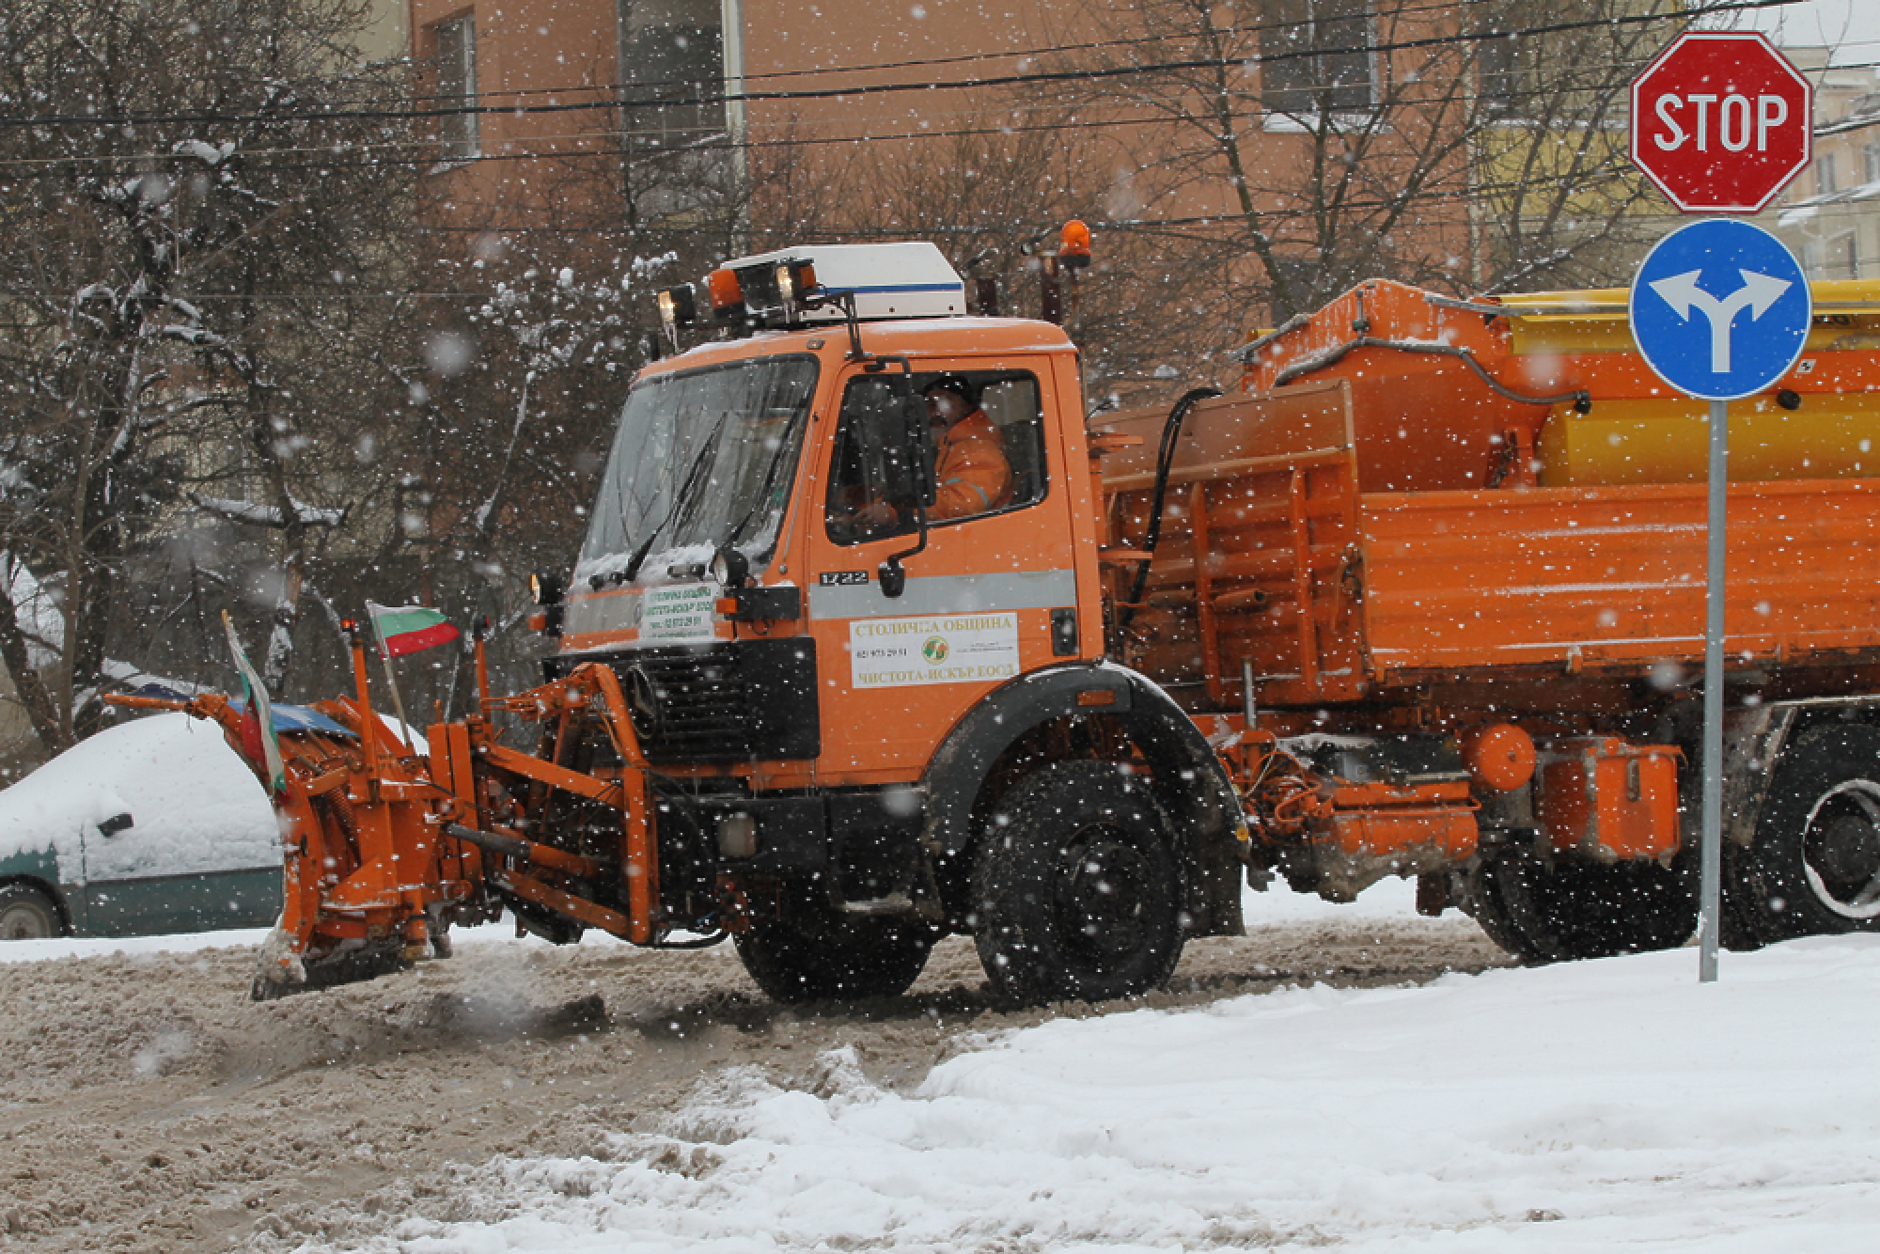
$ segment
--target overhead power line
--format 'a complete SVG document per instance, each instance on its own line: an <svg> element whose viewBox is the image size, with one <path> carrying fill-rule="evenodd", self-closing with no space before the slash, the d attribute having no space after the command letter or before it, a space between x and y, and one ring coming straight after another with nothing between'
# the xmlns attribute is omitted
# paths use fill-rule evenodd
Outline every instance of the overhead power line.
<svg viewBox="0 0 1880 1254"><path fill-rule="evenodd" d="M1146 35L1006 50L988 50L950 56L784 70L747 72L738 77L744 82L869 73L901 69L927 69L997 60L1021 60L1122 47L1137 47L1189 38L1185 35ZM643 89L692 84L694 79L641 79L632 82L584 83L484 90L478 94L488 100L517 100L530 97L559 96L597 92L619 93L631 86ZM1442 0L1429 4L1404 4L1389 11L1393 20L1428 13L1449 13L1475 7L1507 8L1514 0ZM328 102L355 108L396 100L404 111L414 104L457 97L403 94L392 97L364 97ZM1255 34L1268 30L1289 28L1292 24L1279 21L1219 29L1223 35ZM126 114L111 124L163 121L172 115ZM36 124L72 121L91 123L103 121L93 113L67 120L56 116L29 120ZM409 58L380 64L393 67L429 64L431 59ZM1772 4L1800 3L1804 0L1763 0ZM508 112L513 106L487 105L497 112ZM1489 32L1489 37L1502 37L1504 32ZM10 119L0 118L0 127Z"/></svg>
<svg viewBox="0 0 1880 1254"><path fill-rule="evenodd" d="M494 141L507 149L451 158L448 164L455 167L534 161L590 162L597 159L626 159L636 164L653 165L689 154L839 146L857 142L886 143L980 137L1009 137L1103 128L1126 128L1180 125L1166 113L1118 114L1116 105L1102 104L1100 119L1081 113L1046 121L1033 116L974 126L922 127L916 129L833 135L784 134L735 140L722 131L686 145L656 150L632 145L661 133L613 127L507 137ZM252 173L313 169L338 171L392 165L438 167L437 138L425 136L370 143L348 143L342 151L329 144L243 149L243 169ZM145 153L0 159L0 169L21 168L37 174L56 174L58 167L85 164L141 165L149 160ZM927 111L922 118L949 117L964 120L1031 111L971 108L941 112ZM849 127L884 121L906 124L906 114L884 113L868 115L843 114L842 122ZM1521 120L1520 100L1551 97L1556 93L1519 91L1495 98L1511 101L1510 120ZM1440 102L1446 106L1478 104L1482 97L1466 90ZM1255 127L1267 111L1243 115ZM1422 107L1439 102L1405 101L1402 108ZM384 157L371 154L410 152L410 157ZM295 162L255 160L281 157L304 158Z"/></svg>
<svg viewBox="0 0 1880 1254"><path fill-rule="evenodd" d="M529 136L526 140L509 140L510 150L451 159L452 169L531 162L552 162L574 167L606 162L610 169L657 166L675 157L843 146L858 143L932 142L950 139L1005 138L1070 131L1178 127L1182 122L1165 114L1155 113L1139 116L1075 117L1052 121L1033 121L867 133L863 135L782 136L735 141L723 133L688 146L651 152L630 143L642 133L611 129L572 132L551 136ZM267 174L312 170L328 173L394 168L435 170L440 166L435 139L425 138L378 144L349 145L342 155L329 146L251 150L251 156L290 157L297 160L246 161L245 172ZM11 181L65 177L58 168L78 163L138 164L145 158L129 155L114 157L63 157L0 162L0 169L28 167ZM1258 114L1248 114L1249 131L1259 128ZM1520 124L1525 118L1518 111L1507 116L1510 124ZM979 118L987 111L962 111L961 118ZM1468 103L1473 97L1462 97L1450 103Z"/></svg>
<svg viewBox="0 0 1880 1254"><path fill-rule="evenodd" d="M0 118L0 128L82 125L93 128L201 123L430 119L471 115L523 116L623 108L678 108L735 103L778 103L952 90L1010 87L1195 70L1239 68L1298 60L1316 60L1341 54L1407 51L1487 38L1534 37L1580 30L1690 21L1696 17L1787 6L1800 0L1727 0L1693 10L1658 12L1549 23L1506 30L1437 35L1372 44L1311 47L1277 53L1228 57L1195 57L1119 66L1030 71L941 81L923 80L804 89L702 93L674 98L622 99L615 97L581 101L501 105L480 104L425 108L371 109L345 108L294 111L266 114L207 112L113 115L57 115L32 118ZM605 88L585 85L564 89L569 94L602 92Z"/></svg>
<svg viewBox="0 0 1880 1254"><path fill-rule="evenodd" d="M1144 35L1007 50L987 50L950 56L799 69L747 72L737 77L746 82L871 73L905 69L928 69L998 60L1031 60L1067 54L1179 42L1197 37L1198 31L1173 34ZM620 93L631 87L642 89L692 84L693 79L636 79L631 82L498 89L480 93L487 97L506 100L596 92ZM1510 12L1517 0L1441 0L1428 4L1404 4L1392 8L1384 15L1397 22L1425 14L1452 14L1472 7ZM1697 0L1700 7L1667 17L1695 18L1742 8L1776 7L1807 2L1802 0ZM1213 29L1222 36L1249 35L1294 28L1297 23L1276 21ZM1521 28L1473 30L1468 37L1476 39L1499 39L1521 35ZM403 98L409 103L447 99L436 94ZM1330 46L1320 50L1307 50L1298 55L1323 55L1341 50ZM490 105L494 112L510 112L510 106ZM1603 18L1588 25L1605 25Z"/></svg>
<svg viewBox="0 0 1880 1254"><path fill-rule="evenodd" d="M1070 130L1167 125L1175 123L1166 113L1116 117L1117 103L1099 101L1090 107L1111 111L1096 121L1080 113L1048 122L1036 119L1040 106L1014 102L998 108L974 107L950 110L923 109L919 129L853 134L855 128L883 121L904 125L910 116L902 112L842 113L841 121L850 134L808 136L792 134L735 141L723 133L708 141L658 150L597 146L596 141L622 144L662 135L661 131L609 126L546 134L500 136L485 141L508 149L450 158L448 165L463 166L530 161L585 161L601 158L621 158L653 164L687 152L755 151L770 148L795 148L845 144L1033 134ZM434 136L410 136L386 141L245 148L239 151L244 170L255 173L297 169L346 170L372 166L437 167L440 161ZM142 167L153 156L147 150L112 154L71 154L42 157L0 159L0 169L22 169L56 174L58 169L84 163ZM1508 107L1507 116L1516 122L1525 116L1520 101L1555 97L1558 91L1517 89L1490 94ZM1440 99L1409 99L1388 107L1470 106L1485 98L1463 87ZM928 118L979 118L1005 115L1013 120L975 127L931 127ZM1257 108L1242 116L1253 125L1273 111ZM409 158L366 157L371 153L413 152ZM307 159L290 163L256 159L295 155ZM1615 62L1582 67L1609 70Z"/></svg>

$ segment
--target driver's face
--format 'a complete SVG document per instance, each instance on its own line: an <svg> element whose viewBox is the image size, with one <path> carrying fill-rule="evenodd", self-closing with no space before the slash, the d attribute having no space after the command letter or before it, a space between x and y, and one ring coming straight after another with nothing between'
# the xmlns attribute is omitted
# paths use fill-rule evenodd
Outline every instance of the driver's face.
<svg viewBox="0 0 1880 1254"><path fill-rule="evenodd" d="M936 424L950 425L965 416L965 403L956 393L942 389L927 394L927 403L930 420Z"/></svg>

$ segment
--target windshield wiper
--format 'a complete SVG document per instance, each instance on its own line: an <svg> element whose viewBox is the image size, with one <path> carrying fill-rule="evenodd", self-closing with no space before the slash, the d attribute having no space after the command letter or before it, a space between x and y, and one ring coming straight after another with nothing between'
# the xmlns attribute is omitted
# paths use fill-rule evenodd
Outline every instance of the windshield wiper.
<svg viewBox="0 0 1880 1254"><path fill-rule="evenodd" d="M736 544L769 496L778 469L785 453L790 447L799 413L793 415L780 437L751 506L739 521L723 544L714 546L714 552Z"/></svg>
<svg viewBox="0 0 1880 1254"><path fill-rule="evenodd" d="M726 411L694 460L678 490L666 515L633 553L623 574L622 582L631 583L636 579L657 538L679 513L681 506L687 502L700 474L713 456L730 413Z"/></svg>

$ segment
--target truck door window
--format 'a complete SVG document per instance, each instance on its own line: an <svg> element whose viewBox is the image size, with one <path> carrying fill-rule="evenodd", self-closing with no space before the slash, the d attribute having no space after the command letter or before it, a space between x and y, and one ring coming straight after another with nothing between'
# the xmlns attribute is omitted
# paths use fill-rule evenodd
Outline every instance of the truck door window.
<svg viewBox="0 0 1880 1254"><path fill-rule="evenodd" d="M937 501L929 513L930 527L1030 506L1044 498L1046 487L1040 387L1029 371L926 371L913 376L916 394L963 393L971 409L948 428L935 430ZM852 379L845 392L833 457L826 506L829 537L839 544L853 544L914 531L916 511L899 466L900 421L891 384L883 375Z"/></svg>

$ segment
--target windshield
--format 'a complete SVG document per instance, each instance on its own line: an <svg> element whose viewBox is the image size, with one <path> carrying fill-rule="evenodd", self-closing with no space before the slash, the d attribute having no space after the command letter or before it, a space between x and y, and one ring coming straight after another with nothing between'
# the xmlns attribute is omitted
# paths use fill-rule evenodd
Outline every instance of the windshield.
<svg viewBox="0 0 1880 1254"><path fill-rule="evenodd" d="M732 543L748 557L753 574L765 568L775 550L818 371L814 357L752 359L683 373L654 376L636 385L626 401L574 579L621 575L640 557L639 582L666 583L670 566L706 563L717 548Z"/></svg>

